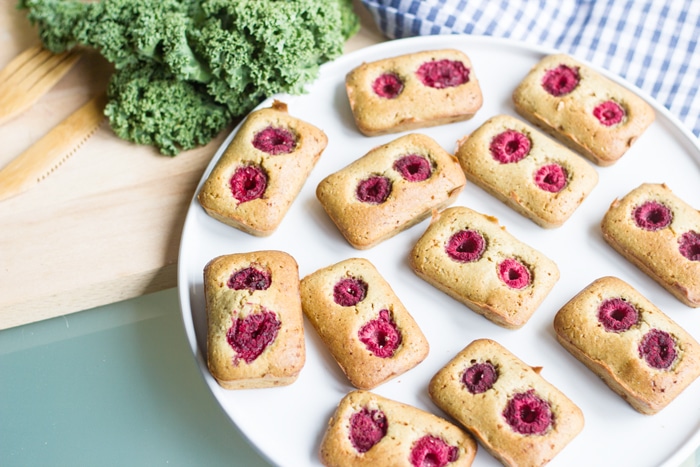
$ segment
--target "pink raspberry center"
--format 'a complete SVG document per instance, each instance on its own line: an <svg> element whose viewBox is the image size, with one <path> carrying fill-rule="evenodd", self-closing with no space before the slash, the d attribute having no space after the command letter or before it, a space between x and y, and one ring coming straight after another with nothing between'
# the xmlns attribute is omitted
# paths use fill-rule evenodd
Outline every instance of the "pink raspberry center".
<svg viewBox="0 0 700 467"><path fill-rule="evenodd" d="M354 306L366 297L367 289L367 284L362 280L354 278L345 278L338 281L334 287L333 295L335 303L342 306Z"/></svg>
<svg viewBox="0 0 700 467"><path fill-rule="evenodd" d="M495 367L489 362L485 362L483 363L476 363L465 370L463 374L462 381L465 385L468 391L473 394L479 394L484 392L491 388L497 379L498 375Z"/></svg>
<svg viewBox="0 0 700 467"><path fill-rule="evenodd" d="M254 166L245 166L237 168L230 181L230 189L235 199L242 203L256 199L261 198L267 187L267 177L261 168Z"/></svg>
<svg viewBox="0 0 700 467"><path fill-rule="evenodd" d="M486 242L483 236L478 232L474 230L463 230L454 234L449 240L446 246L446 252L453 260L460 262L471 262L479 260L485 250Z"/></svg>
<svg viewBox="0 0 700 467"><path fill-rule="evenodd" d="M534 434L541 435L545 433L551 425L553 420L553 416L549 404L535 394L533 390L522 393L517 393L509 400L505 409L503 415L507 422L515 432L522 434Z"/></svg>
<svg viewBox="0 0 700 467"><path fill-rule="evenodd" d="M640 356L644 358L648 365L657 369L665 369L669 368L675 359L677 353L675 347L675 343L671 335L664 331L653 329L643 336L638 348Z"/></svg>
<svg viewBox="0 0 700 467"><path fill-rule="evenodd" d="M648 201L637 207L633 212L633 215L637 226L645 230L654 231L662 229L670 225L672 218L672 213L670 209L661 203L654 201Z"/></svg>
<svg viewBox="0 0 700 467"><path fill-rule="evenodd" d="M350 418L349 437L352 444L359 453L364 453L368 451L386 435L388 424L385 414L379 410L371 410L364 408L359 411L354 413Z"/></svg>
<svg viewBox="0 0 700 467"><path fill-rule="evenodd" d="M413 467L443 467L457 459L458 455L458 450L456 446L451 446L441 439L431 435L426 435L419 439L413 444L410 455L410 462Z"/></svg>
<svg viewBox="0 0 700 467"><path fill-rule="evenodd" d="M252 144L257 149L272 155L285 154L291 153L296 148L296 139L293 133L286 129L269 126L255 135Z"/></svg>
<svg viewBox="0 0 700 467"><path fill-rule="evenodd" d="M625 331L637 323L638 319L638 312L631 304L620 298L612 298L602 302L598 309L598 320L604 327L607 332L620 332Z"/></svg>
<svg viewBox="0 0 700 467"><path fill-rule="evenodd" d="M232 274L227 284L228 287L235 290L241 290L246 289L250 291L259 290L266 290L271 285L271 278L269 273L258 269L251 266L240 270Z"/></svg>
<svg viewBox="0 0 700 467"><path fill-rule="evenodd" d="M507 130L495 136L492 140L489 147L492 157L499 162L503 164L517 162L523 159L529 152L531 148L531 143L529 138L524 134L514 130Z"/></svg>
<svg viewBox="0 0 700 467"><path fill-rule="evenodd" d="M415 154L411 154L402 157L394 162L393 167L406 180L412 182L423 181L430 177L432 169L429 161L424 157Z"/></svg>
<svg viewBox="0 0 700 467"><path fill-rule="evenodd" d="M517 260L513 258L507 258L498 265L498 273L501 280L509 287L515 289L521 289L529 285L531 280L530 272L527 267Z"/></svg>
<svg viewBox="0 0 700 467"><path fill-rule="evenodd" d="M592 114L597 118L602 125L607 126L612 126L621 122L625 116L625 111L619 104L611 100L602 103L595 107Z"/></svg>
<svg viewBox="0 0 700 467"><path fill-rule="evenodd" d="M541 167L535 172L534 179L536 185L542 190L553 193L559 193L567 184L567 178L568 178L566 170L561 166L557 164L549 164Z"/></svg>
<svg viewBox="0 0 700 467"><path fill-rule="evenodd" d="M679 250L682 255L686 258L692 261L700 261L700 233L694 231L690 231L681 235L679 242Z"/></svg>
<svg viewBox="0 0 700 467"><path fill-rule="evenodd" d="M550 94L556 97L560 97L569 93L578 85L580 79L579 76L578 68L572 67L562 64L557 67L546 71L544 75L541 83L544 89Z"/></svg>
<svg viewBox="0 0 700 467"><path fill-rule="evenodd" d="M470 70L460 61L454 61L443 59L444 60L430 61L422 64L418 69L416 73L418 77L425 86L440 89L458 86L469 81Z"/></svg>
<svg viewBox="0 0 700 467"><path fill-rule="evenodd" d="M375 79L372 85L372 89L378 96L389 99L395 99L403 90L404 86L402 80L396 75L392 73L385 73Z"/></svg>
<svg viewBox="0 0 700 467"><path fill-rule="evenodd" d="M382 358L388 358L393 356L396 350L402 341L402 337L390 315L388 310L384 309L379 312L378 318L369 321L359 330L358 335L360 341L365 344L366 348L376 356Z"/></svg>
<svg viewBox="0 0 700 467"><path fill-rule="evenodd" d="M238 359L242 359L249 364L255 360L276 338L280 326L280 322L274 312L269 311L265 311L261 313L250 314L245 319L237 318L233 318L233 323L226 335L227 341L236 354L234 364L238 365Z"/></svg>
<svg viewBox="0 0 700 467"><path fill-rule="evenodd" d="M356 196L358 200L371 204L381 204L388 198L391 192L391 182L387 177L379 176L372 176L358 183L356 191Z"/></svg>

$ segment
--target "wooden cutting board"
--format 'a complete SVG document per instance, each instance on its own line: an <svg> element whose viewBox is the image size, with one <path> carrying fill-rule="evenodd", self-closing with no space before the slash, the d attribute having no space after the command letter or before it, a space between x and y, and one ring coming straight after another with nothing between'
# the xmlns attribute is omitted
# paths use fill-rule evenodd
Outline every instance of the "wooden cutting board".
<svg viewBox="0 0 700 467"><path fill-rule="evenodd" d="M123 300L175 286L179 243L187 209L204 170L231 127L207 146L183 153L173 158L161 155L152 148L133 145L117 138L106 123L55 172L34 188L16 197L0 202L0 330ZM0 127L0 168L5 165L94 95L105 88L112 68L98 54L88 53L53 89L28 111ZM0 0L0 69L25 48L38 43L37 33L27 21L24 12L15 10L16 0ZM346 43L346 53L385 40L357 0L354 5L363 22L361 32Z"/></svg>

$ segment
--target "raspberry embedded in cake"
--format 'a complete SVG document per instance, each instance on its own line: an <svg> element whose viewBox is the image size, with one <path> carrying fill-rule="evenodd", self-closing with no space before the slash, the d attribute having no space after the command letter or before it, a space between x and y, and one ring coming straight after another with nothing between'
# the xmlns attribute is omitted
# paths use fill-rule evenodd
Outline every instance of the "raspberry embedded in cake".
<svg viewBox="0 0 700 467"><path fill-rule="evenodd" d="M509 287L515 289L523 289L531 283L531 277L529 269L519 261L513 258L507 258L498 265L498 274L500 279Z"/></svg>
<svg viewBox="0 0 700 467"><path fill-rule="evenodd" d="M523 393L517 393L510 398L504 411L503 416L514 431L521 434L532 434L541 435L545 433L553 423L553 416L549 404L535 394L533 389Z"/></svg>
<svg viewBox="0 0 700 467"><path fill-rule="evenodd" d="M422 83L426 86L438 89L459 86L469 81L470 70L462 62L452 60L444 59L442 60L435 60L423 63L416 72L416 74Z"/></svg>
<svg viewBox="0 0 700 467"><path fill-rule="evenodd" d="M267 176L261 167L252 165L240 167L235 171L230 181L230 187L233 197L240 203L242 203L261 198L267 187Z"/></svg>
<svg viewBox="0 0 700 467"><path fill-rule="evenodd" d="M393 167L406 181L413 182L424 181L430 177L432 170L430 162L425 157L415 154L409 154L398 159L394 162Z"/></svg>
<svg viewBox="0 0 700 467"><path fill-rule="evenodd" d="M676 358L677 353L674 340L670 334L664 331L657 329L652 329L643 337L638 349L640 357L644 358L648 365L656 369L668 369L672 364Z"/></svg>
<svg viewBox="0 0 700 467"><path fill-rule="evenodd" d="M280 327L280 323L275 312L269 311L262 311L264 312L251 314L243 318L233 318L233 323L226 335L227 342L232 348L236 354L234 358L234 365L238 364L239 358L249 364L259 357L268 346L275 340Z"/></svg>
<svg viewBox="0 0 700 467"><path fill-rule="evenodd" d="M534 182L542 190L553 193L558 193L567 185L568 175L565 169L560 164L548 164L540 167L534 174Z"/></svg>
<svg viewBox="0 0 700 467"><path fill-rule="evenodd" d="M297 143L295 135L290 131L286 129L277 127L270 126L255 134L252 143L255 148L272 155L285 154L291 153L295 148Z"/></svg>
<svg viewBox="0 0 700 467"><path fill-rule="evenodd" d="M692 261L700 261L700 233L693 231L688 231L681 235L679 239L679 251L684 257Z"/></svg>
<svg viewBox="0 0 700 467"><path fill-rule="evenodd" d="M356 191L356 196L359 201L371 204L380 204L386 201L391 192L391 182L387 177L381 176L372 176L359 182Z"/></svg>
<svg viewBox="0 0 700 467"><path fill-rule="evenodd" d="M402 341L401 333L399 331L388 310L384 309L379 312L379 316L363 325L358 332L358 338L366 347L371 352L376 356L382 358L387 358L392 357Z"/></svg>
<svg viewBox="0 0 700 467"><path fill-rule="evenodd" d="M437 437L430 435L426 435L414 442L410 455L410 462L413 467L443 467L452 462L456 461L458 457L458 450L456 446L451 446L443 440Z"/></svg>
<svg viewBox="0 0 700 467"><path fill-rule="evenodd" d="M460 262L473 262L480 259L486 247L486 241L480 233L474 230L463 230L454 234L449 240L446 246L446 253L454 260Z"/></svg>
<svg viewBox="0 0 700 467"><path fill-rule="evenodd" d="M234 290L242 290L246 289L250 291L261 290L265 290L271 286L271 277L269 272L261 270L252 266L239 270L232 274L227 283L228 287Z"/></svg>
<svg viewBox="0 0 700 467"><path fill-rule="evenodd" d="M489 148L493 158L502 164L518 162L528 155L531 148L531 140L524 134L514 130L507 130L494 137L491 141Z"/></svg>
<svg viewBox="0 0 700 467"><path fill-rule="evenodd" d="M593 110L593 114L602 125L609 127L621 123L626 114L625 111L616 101L608 100L596 106Z"/></svg>
<svg viewBox="0 0 700 467"><path fill-rule="evenodd" d="M633 215L636 225L644 230L653 231L659 230L669 226L673 217L672 212L668 207L656 201L647 201L634 209Z"/></svg>
<svg viewBox="0 0 700 467"><path fill-rule="evenodd" d="M621 332L629 329L638 322L638 312L631 304L621 298L611 298L602 302L598 309L598 319L607 332Z"/></svg>
<svg viewBox="0 0 700 467"><path fill-rule="evenodd" d="M364 453L368 451L386 435L388 424L385 414L380 410L370 410L365 407L351 416L349 422L349 438L354 448L360 453Z"/></svg>
<svg viewBox="0 0 700 467"><path fill-rule="evenodd" d="M362 301L366 296L368 285L363 281L356 278L345 278L337 282L334 287L333 296L335 303L336 303L342 306L353 306Z"/></svg>
<svg viewBox="0 0 700 467"><path fill-rule="evenodd" d="M462 377L462 381L465 385L468 391L472 394L479 394L485 392L490 389L498 378L498 374L496 368L489 362L484 362L482 363L476 363L465 370Z"/></svg>
<svg viewBox="0 0 700 467"><path fill-rule="evenodd" d="M389 99L394 99L403 91L404 85L402 80L394 73L385 73L376 78L372 85L372 89L378 96Z"/></svg>
<svg viewBox="0 0 700 467"><path fill-rule="evenodd" d="M574 67L570 67L564 64L561 64L555 68L547 70L544 75L541 84L546 91L553 96L560 97L574 91L580 80L578 68Z"/></svg>

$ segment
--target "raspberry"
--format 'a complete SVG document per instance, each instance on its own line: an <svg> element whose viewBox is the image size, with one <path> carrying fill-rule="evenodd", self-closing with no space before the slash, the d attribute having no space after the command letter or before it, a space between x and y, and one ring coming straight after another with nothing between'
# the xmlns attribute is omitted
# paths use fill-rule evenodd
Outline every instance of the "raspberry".
<svg viewBox="0 0 700 467"><path fill-rule="evenodd" d="M270 311L265 311L261 313L250 314L245 318L233 318L233 323L226 335L228 344L232 347L236 354L234 360L234 364L238 365L238 359L242 359L249 364L255 360L275 339L278 331L280 327L280 323L275 313Z"/></svg>
<svg viewBox="0 0 700 467"><path fill-rule="evenodd" d="M507 130L494 137L491 141L489 148L493 158L503 164L517 162L523 159L529 153L531 146L530 140L525 134L512 130Z"/></svg>
<svg viewBox="0 0 700 467"><path fill-rule="evenodd" d="M679 250L682 255L686 258L692 261L700 261L700 233L694 231L690 231L681 235L679 242Z"/></svg>
<svg viewBox="0 0 700 467"><path fill-rule="evenodd" d="M485 392L492 387L498 377L498 374L494 366L489 361L484 363L475 363L464 371L462 381L465 385L468 391L473 394L479 394Z"/></svg>
<svg viewBox="0 0 700 467"><path fill-rule="evenodd" d="M509 400L505 409L503 415L507 422L515 432L522 434L536 434L541 435L545 433L552 424L553 418L549 404L534 393L534 389L523 393L517 393Z"/></svg>
<svg viewBox="0 0 700 467"><path fill-rule="evenodd" d="M354 306L365 298L367 291L367 285L364 281L354 278L347 278L338 281L334 287L334 292L333 294L335 303L336 303L342 306Z"/></svg>
<svg viewBox="0 0 700 467"><path fill-rule="evenodd" d="M391 192L391 182L388 178L381 176L371 176L371 177L361 181L358 185L356 191L356 198L361 201L372 204L381 204L387 199Z"/></svg>
<svg viewBox="0 0 700 467"><path fill-rule="evenodd" d="M513 258L507 258L498 265L498 273L501 280L509 287L515 289L521 289L529 285L531 280L530 272L527 267L517 260Z"/></svg>
<svg viewBox="0 0 700 467"><path fill-rule="evenodd" d="M484 238L479 232L472 230L463 230L454 234L449 240L446 247L446 252L450 257L456 261L465 263L476 261L481 258L486 246L486 242Z"/></svg>
<svg viewBox="0 0 700 467"><path fill-rule="evenodd" d="M275 128L270 126L255 134L252 144L257 149L272 155L285 154L291 153L296 148L296 139L293 133L288 130L281 128Z"/></svg>
<svg viewBox="0 0 700 467"><path fill-rule="evenodd" d="M534 179L536 185L542 190L553 193L559 193L567 184L568 175L565 169L561 166L557 164L549 164L541 167L535 172Z"/></svg>
<svg viewBox="0 0 700 467"><path fill-rule="evenodd" d="M637 323L638 319L638 312L631 304L620 298L611 298L602 302L598 309L598 320L604 327L607 332L618 332L625 331Z"/></svg>
<svg viewBox="0 0 700 467"><path fill-rule="evenodd" d="M423 181L430 177L432 170L430 162L424 157L415 154L411 154L402 157L394 162L393 167L406 180L412 182Z"/></svg>
<svg viewBox="0 0 700 467"><path fill-rule="evenodd" d="M563 64L562 64L557 67L546 71L541 83L544 89L550 94L556 97L560 97L569 93L578 85L580 79L579 77L578 68L573 68Z"/></svg>
<svg viewBox="0 0 700 467"><path fill-rule="evenodd" d="M434 88L439 89L458 86L469 81L470 70L461 62L444 59L445 60L431 61L422 64L419 68L416 73L418 77L424 85Z"/></svg>
<svg viewBox="0 0 700 467"><path fill-rule="evenodd" d="M261 168L254 166L245 166L237 168L230 181L230 189L235 199L242 203L256 199L261 198L267 187L267 177Z"/></svg>
<svg viewBox="0 0 700 467"><path fill-rule="evenodd" d="M378 318L369 321L359 330L358 335L360 341L365 344L366 348L376 356L382 358L388 358L393 356L396 350L402 341L402 337L390 315L388 310L384 309L379 312Z"/></svg>
<svg viewBox="0 0 700 467"><path fill-rule="evenodd" d="M653 329L643 336L641 343L638 346L639 355L653 368L660 369L666 369L670 367L676 357L675 343L671 335L666 332L657 329Z"/></svg>
<svg viewBox="0 0 700 467"><path fill-rule="evenodd" d="M654 231L662 229L670 225L673 216L671 210L661 203L654 201L648 201L634 209L633 214L637 226L645 230Z"/></svg>
<svg viewBox="0 0 700 467"><path fill-rule="evenodd" d="M620 123L626 115L624 109L617 103L611 100L602 103L595 107L592 114L598 119L601 124L608 127Z"/></svg>
<svg viewBox="0 0 700 467"><path fill-rule="evenodd" d="M373 90L378 96L389 99L395 99L403 90L404 86L402 80L396 75L392 73L386 73L376 78L372 85Z"/></svg>
<svg viewBox="0 0 700 467"><path fill-rule="evenodd" d="M371 410L364 408L359 411L354 413L350 418L349 437L352 444L359 453L365 453L381 440L386 434L388 426L387 420L385 414L379 410Z"/></svg>
<svg viewBox="0 0 700 467"><path fill-rule="evenodd" d="M271 278L269 273L255 268L251 266L236 272L231 276L227 284L230 289L239 290L247 289L251 292L255 290L266 290L271 285Z"/></svg>
<svg viewBox="0 0 700 467"><path fill-rule="evenodd" d="M456 446L451 446L441 439L431 435L426 435L419 439L413 444L410 455L410 461L413 467L443 467L457 459L458 455L458 450Z"/></svg>

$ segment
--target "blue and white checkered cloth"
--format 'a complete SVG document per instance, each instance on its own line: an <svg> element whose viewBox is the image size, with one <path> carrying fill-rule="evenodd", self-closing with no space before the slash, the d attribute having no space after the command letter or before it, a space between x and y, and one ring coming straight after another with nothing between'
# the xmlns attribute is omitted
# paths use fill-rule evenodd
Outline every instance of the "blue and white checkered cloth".
<svg viewBox="0 0 700 467"><path fill-rule="evenodd" d="M700 51L700 0L412 0L362 0L383 33L390 38L444 34L466 34L502 37L552 48L589 62L620 76L653 97L686 125L696 136L700 137Z"/></svg>

